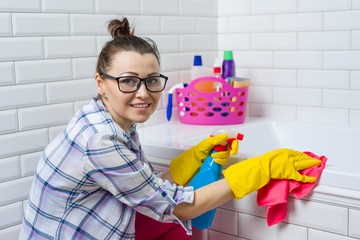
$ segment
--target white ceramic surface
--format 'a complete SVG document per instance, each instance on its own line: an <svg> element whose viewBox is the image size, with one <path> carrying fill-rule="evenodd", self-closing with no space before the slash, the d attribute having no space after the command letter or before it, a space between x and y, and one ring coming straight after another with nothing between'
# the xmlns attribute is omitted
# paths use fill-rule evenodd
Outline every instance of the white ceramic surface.
<svg viewBox="0 0 360 240"><path fill-rule="evenodd" d="M144 149L147 155L161 158L171 159L184 150L197 143L208 136L212 132L217 129L230 129L244 134L244 140L240 142L238 155L234 157L235 161L262 154L270 150L283 147L295 149L301 151L310 151L318 155L325 155L328 159L327 165L321 177L319 184L329 186L355 190L360 191L360 147L359 143L360 135L360 129L350 128L341 126L321 125L293 122L272 121L259 119L250 119L245 124L237 125L214 126L196 125L187 125L175 122L152 126L140 129L139 132Z"/></svg>

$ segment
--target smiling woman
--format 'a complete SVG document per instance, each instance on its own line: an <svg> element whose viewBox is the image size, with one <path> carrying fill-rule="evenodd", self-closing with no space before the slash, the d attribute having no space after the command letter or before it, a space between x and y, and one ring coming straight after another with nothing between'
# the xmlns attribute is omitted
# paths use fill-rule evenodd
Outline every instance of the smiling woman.
<svg viewBox="0 0 360 240"><path fill-rule="evenodd" d="M168 78L160 73L159 53L154 42L134 35L129 26L128 19L111 21L108 28L113 39L106 43L99 56L95 77L98 95L75 114L66 127L45 149L39 162L30 191L19 239L130 239L145 240L158 239L187 240L192 233L191 219L219 206L232 198L240 198L267 183L271 177L295 179L308 182L316 179L303 177L296 171L319 162L294 151L280 150L270 158L261 157L257 160L244 161L224 172L226 178L195 190L185 186L198 170L203 160L210 155L217 161L222 162L237 151L237 145L232 145L222 151L211 153L214 147L226 141L228 136L224 134L206 138L173 160L168 171L161 173L155 171L142 149L135 124L145 122L155 111ZM262 180L243 183L242 179L257 179L260 174ZM270 168L270 161L276 161L276 169ZM269 171L263 171L262 165L269 165ZM301 164L294 165L294 155ZM276 156L285 154L288 158ZM259 164L260 159L264 164Z"/></svg>

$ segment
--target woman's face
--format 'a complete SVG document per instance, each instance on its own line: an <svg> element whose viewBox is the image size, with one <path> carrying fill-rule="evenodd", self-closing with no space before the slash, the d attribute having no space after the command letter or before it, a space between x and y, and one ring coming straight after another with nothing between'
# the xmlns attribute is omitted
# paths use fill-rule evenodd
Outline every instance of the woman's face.
<svg viewBox="0 0 360 240"><path fill-rule="evenodd" d="M156 109L161 96L161 92L148 92L144 84L142 83L140 88L136 92L130 93L124 93L119 91L117 81L112 79L102 78L98 72L95 77L97 86L98 93L100 94L105 106L108 110L115 121L126 131L134 122L141 123L147 120ZM134 52L128 52L124 51L116 54L112 63L112 67L105 73L114 77L125 76L136 76L141 78L145 78L151 76L158 76L160 73L160 67L155 56L152 54L141 54Z"/></svg>

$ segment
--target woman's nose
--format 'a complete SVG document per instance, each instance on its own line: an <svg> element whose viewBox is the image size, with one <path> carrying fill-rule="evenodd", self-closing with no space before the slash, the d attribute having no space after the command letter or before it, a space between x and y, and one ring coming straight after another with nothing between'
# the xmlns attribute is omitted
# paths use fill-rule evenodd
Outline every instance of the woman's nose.
<svg viewBox="0 0 360 240"><path fill-rule="evenodd" d="M148 95L148 92L144 83L145 82L140 82L140 86L136 93L137 96L139 96L143 97Z"/></svg>

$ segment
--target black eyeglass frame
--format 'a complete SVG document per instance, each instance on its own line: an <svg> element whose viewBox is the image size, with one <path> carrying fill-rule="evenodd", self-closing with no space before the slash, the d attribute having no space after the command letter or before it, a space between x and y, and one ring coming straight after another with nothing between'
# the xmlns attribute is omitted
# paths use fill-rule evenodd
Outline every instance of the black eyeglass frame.
<svg viewBox="0 0 360 240"><path fill-rule="evenodd" d="M139 90L141 86L141 84L143 81L145 86L147 90L147 91L155 93L158 92L162 92L165 88L168 78L167 76L161 74L159 75L142 78L135 76L125 76L115 77L110 75L103 72L99 72L100 76L103 77L117 81L118 88L120 92L127 93L133 93ZM139 79L140 81L137 85L135 90L131 91L124 91L120 89L120 87L119 80L122 78L130 78L128 77ZM159 77L165 79L165 82L163 87L161 90L155 91L149 89L146 83L146 80L154 77Z"/></svg>

